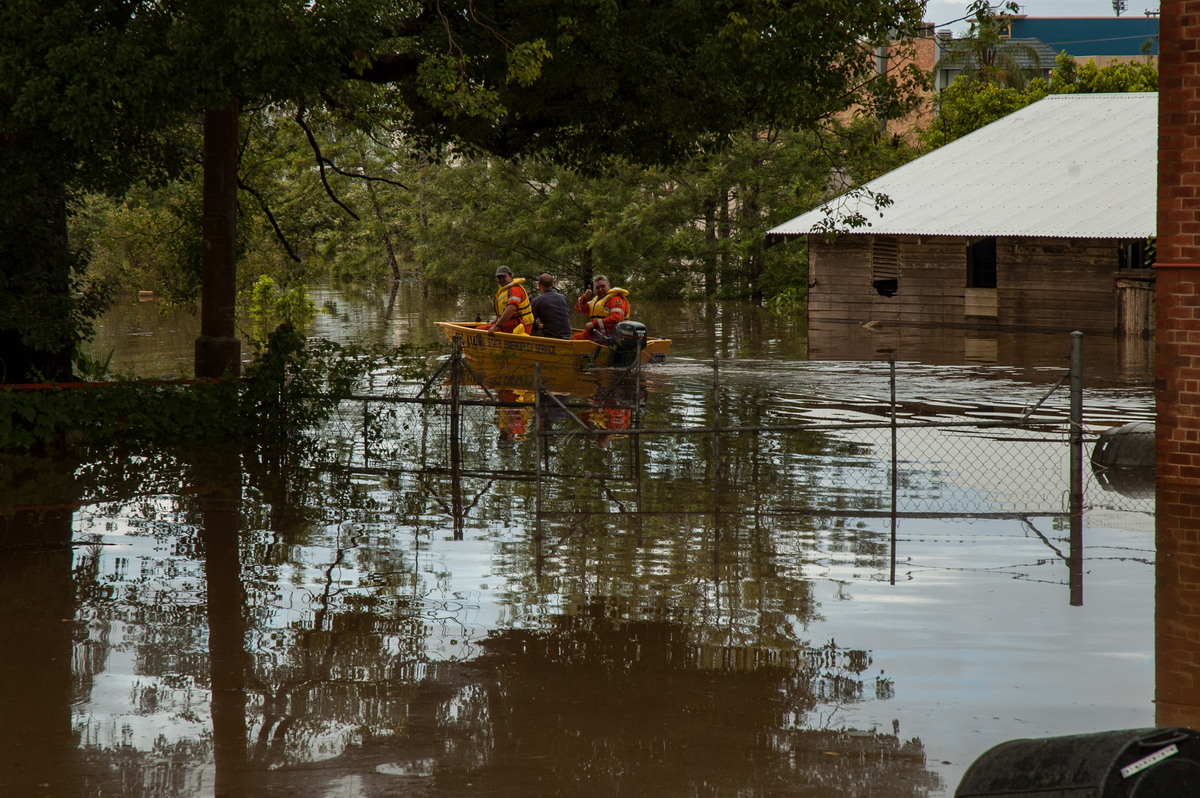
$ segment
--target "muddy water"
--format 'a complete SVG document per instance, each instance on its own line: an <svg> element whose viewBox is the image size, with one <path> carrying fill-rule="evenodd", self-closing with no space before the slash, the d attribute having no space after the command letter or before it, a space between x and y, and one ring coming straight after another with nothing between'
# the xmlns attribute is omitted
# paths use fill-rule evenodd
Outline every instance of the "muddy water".
<svg viewBox="0 0 1200 798"><path fill-rule="evenodd" d="M952 794L966 767L989 746L1011 739L1153 725L1154 520L1140 503L1096 500L1087 514L1083 606L1072 606L1064 520L1041 500L1034 480L996 476L1029 469L1002 460L979 476L928 453L913 457L907 487L915 511L892 523L866 461L873 441L845 433L767 439L648 436L638 449L630 437L556 439L539 492L530 420L487 407L464 420L469 471L457 478L417 467L438 436L414 422L388 461L382 445L367 468L353 454L318 469L233 447L117 456L92 462L5 462L0 537L1 663L0 794L68 796L686 795L931 796ZM1062 374L1065 336L804 328L744 306L642 306L640 317L675 341L671 362L647 376L644 426L832 421L885 415L892 356L902 414L912 418L1006 417L1031 407ZM475 316L474 304L319 290L315 335L435 344L434 318ZM1151 417L1145 352L1089 339L1087 409L1092 428ZM191 334L183 316L161 322L133 303L107 320L101 337L118 369L162 377L190 358ZM1003 448L964 449L960 459L1002 457ZM1038 412L1061 416L1064 400L1053 395ZM643 481L622 480L636 461ZM949 437L929 447L953 452Z"/></svg>

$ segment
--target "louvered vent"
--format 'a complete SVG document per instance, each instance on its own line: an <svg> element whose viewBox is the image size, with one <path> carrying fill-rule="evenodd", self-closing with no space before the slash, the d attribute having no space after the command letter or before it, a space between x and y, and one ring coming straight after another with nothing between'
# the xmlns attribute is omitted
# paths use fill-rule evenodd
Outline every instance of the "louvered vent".
<svg viewBox="0 0 1200 798"><path fill-rule="evenodd" d="M872 281L888 280L899 280L898 247L897 238L892 236L875 236L872 240L871 251Z"/></svg>

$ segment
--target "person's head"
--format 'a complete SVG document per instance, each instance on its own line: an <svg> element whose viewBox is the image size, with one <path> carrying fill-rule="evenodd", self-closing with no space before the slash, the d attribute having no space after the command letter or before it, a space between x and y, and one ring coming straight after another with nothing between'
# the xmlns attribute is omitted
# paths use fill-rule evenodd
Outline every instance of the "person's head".
<svg viewBox="0 0 1200 798"><path fill-rule="evenodd" d="M541 273L537 280L537 284L539 291L546 291L553 288L554 280L550 274L546 273Z"/></svg>
<svg viewBox="0 0 1200 798"><path fill-rule="evenodd" d="M505 265L500 265L496 271L496 278L499 284L506 285L513 280L513 274L512 269Z"/></svg>
<svg viewBox="0 0 1200 798"><path fill-rule="evenodd" d="M607 292L610 288L610 284L608 278L603 275L596 275L593 279L593 289L596 294L602 294Z"/></svg>

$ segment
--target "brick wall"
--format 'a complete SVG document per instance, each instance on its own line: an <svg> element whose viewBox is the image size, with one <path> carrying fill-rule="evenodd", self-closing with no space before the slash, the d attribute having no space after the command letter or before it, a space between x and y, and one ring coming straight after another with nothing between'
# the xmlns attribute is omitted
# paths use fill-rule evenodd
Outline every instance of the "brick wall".
<svg viewBox="0 0 1200 798"><path fill-rule="evenodd" d="M1155 690L1157 725L1179 725L1200 729L1200 505L1192 488L1166 487L1160 482L1157 494L1157 509L1159 521L1156 563ZM1164 519L1170 520L1165 530L1162 523Z"/></svg>
<svg viewBox="0 0 1200 798"><path fill-rule="evenodd" d="M1200 727L1200 0L1163 0L1160 7L1160 54L1156 370L1157 433L1156 438L1157 512L1156 621L1156 683L1157 723Z"/></svg>

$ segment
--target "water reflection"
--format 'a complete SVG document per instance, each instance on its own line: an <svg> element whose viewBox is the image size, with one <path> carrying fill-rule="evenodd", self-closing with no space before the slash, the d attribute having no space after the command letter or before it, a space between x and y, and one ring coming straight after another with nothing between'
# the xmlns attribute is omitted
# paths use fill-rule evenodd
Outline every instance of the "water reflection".
<svg viewBox="0 0 1200 798"><path fill-rule="evenodd" d="M1064 367L1067 337L1063 333L939 329L890 326L867 327L846 323L815 322L807 327L809 358L816 360L867 361L894 358L933 365L954 364L997 366L1020 372L1027 380L1050 379L1048 368ZM1086 335L1085 377L1090 385L1147 385L1153 380L1153 339L1137 337Z"/></svg>
<svg viewBox="0 0 1200 798"><path fill-rule="evenodd" d="M3 658L0 697L9 719L0 767L0 794L107 796L490 794L938 795L952 792L963 769L990 745L1010 738L1152 724L1153 542L1121 511L1086 519L1087 604L1069 607L1068 530L1061 515L907 517L893 531L883 497L864 477L876 459L869 442L817 428L773 436L634 436L637 429L879 415L887 376L879 363L804 361L805 337L791 322L733 305L656 308L653 327L671 329L676 357L629 392L552 386L571 413L614 432L606 448L583 434L549 436L539 465L535 429L567 433L577 423L554 403L530 409L526 385L496 385L514 405L480 407L462 416L460 467L448 468L448 430L431 409L399 409L389 435L363 443L359 405L340 420L348 443L323 463L260 448L98 454L75 462L40 460L5 464L0 509L4 603L3 650L30 654ZM1046 379L1038 369L912 360L902 361L900 399L911 414L1008 413L1040 397ZM417 336L430 319L429 303L377 295L360 302L328 288L318 328L394 341ZM1148 415L1147 392L1111 382L1090 393L1092 421ZM1160 616L1160 641L1178 639L1179 667L1186 665L1187 616ZM1191 703L1182 682L1159 675L1158 712ZM908 489L933 492L931 479L914 471ZM720 387L713 391L712 351L721 353ZM1159 674L1171 665L1160 642Z"/></svg>
<svg viewBox="0 0 1200 798"><path fill-rule="evenodd" d="M15 795L37 795L49 784L57 788L79 770L79 757L71 727L71 704L88 697L90 661L74 662L75 616L75 588L72 576L72 521L75 498L79 495L70 482L70 463L16 461L9 459L0 464L0 494L10 499L2 504L9 510L0 514L0 607L0 650L6 653L0 661L0 712L6 721L0 725L0 793Z"/></svg>

